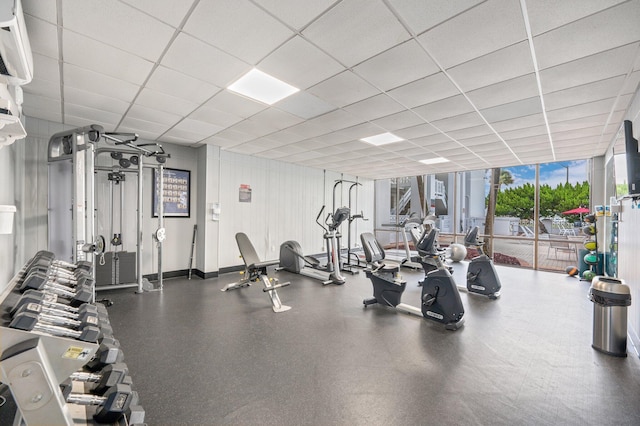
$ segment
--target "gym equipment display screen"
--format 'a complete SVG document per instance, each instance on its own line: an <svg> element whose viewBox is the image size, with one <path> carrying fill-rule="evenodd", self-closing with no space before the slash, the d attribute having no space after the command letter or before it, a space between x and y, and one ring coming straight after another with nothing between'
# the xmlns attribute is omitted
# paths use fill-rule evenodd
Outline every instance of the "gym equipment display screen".
<svg viewBox="0 0 640 426"><path fill-rule="evenodd" d="M163 188L164 210L164 217L190 217L190 171L177 169L163 168ZM157 176L158 170L153 168L153 178L152 207L153 217L158 217L159 183Z"/></svg>

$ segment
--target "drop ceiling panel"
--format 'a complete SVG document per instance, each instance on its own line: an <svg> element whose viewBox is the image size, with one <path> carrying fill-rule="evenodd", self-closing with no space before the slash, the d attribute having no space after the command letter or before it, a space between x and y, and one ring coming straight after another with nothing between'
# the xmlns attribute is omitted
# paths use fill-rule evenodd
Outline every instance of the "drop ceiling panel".
<svg viewBox="0 0 640 426"><path fill-rule="evenodd" d="M389 131L391 131L421 124L424 124L424 120L411 111L405 110L400 112L383 117L372 121L375 124Z"/></svg>
<svg viewBox="0 0 640 426"><path fill-rule="evenodd" d="M525 3L530 22L532 34L535 36L561 26L565 25L603 10L623 2L625 0L564 0L560 2L552 0L529 0ZM550 14L550 10L555 11Z"/></svg>
<svg viewBox="0 0 640 426"><path fill-rule="evenodd" d="M316 0L312 2L302 2L298 0L255 0L255 2L290 26L296 29L301 29L332 5L336 0Z"/></svg>
<svg viewBox="0 0 640 426"><path fill-rule="evenodd" d="M86 91L116 98L128 102L132 101L139 90L139 86L132 83L89 70L75 66L66 64L64 67L64 86L72 87Z"/></svg>
<svg viewBox="0 0 640 426"><path fill-rule="evenodd" d="M59 99L54 99L32 94L25 92L24 95L23 114L33 117L40 117L44 119L58 123L63 123L62 116L61 103Z"/></svg>
<svg viewBox="0 0 640 426"><path fill-rule="evenodd" d="M404 110L405 108L386 94L380 94L345 107L343 109L364 120L371 120L399 112Z"/></svg>
<svg viewBox="0 0 640 426"><path fill-rule="evenodd" d="M637 42L640 38L640 27L637 22L640 16L637 0L633 0L593 15L533 38L540 69L547 68L627 44Z"/></svg>
<svg viewBox="0 0 640 426"><path fill-rule="evenodd" d="M76 33L91 34L92 39L123 50L153 62L157 61L174 33L175 29L144 13L124 3L118 2L99 2L80 0L65 0L62 9L62 16L65 28Z"/></svg>
<svg viewBox="0 0 640 426"><path fill-rule="evenodd" d="M113 113L109 113L102 110L87 107L86 105L78 105L67 102L64 109L65 119L72 117L80 118L86 120L85 123L94 123L106 125L105 128L114 128L120 120L121 115Z"/></svg>
<svg viewBox="0 0 640 426"><path fill-rule="evenodd" d="M57 27L50 23L25 15L25 23L29 29L28 33L29 41L32 47L32 53L44 55L53 58L57 59L59 55L58 42ZM34 72L38 71L34 63ZM50 3L48 2L36 2L39 3Z"/></svg>
<svg viewBox="0 0 640 426"><path fill-rule="evenodd" d="M34 66L34 73L36 78L30 83L23 87L24 91L38 93L47 97L58 98L60 97L60 71L58 61L49 57L37 54L33 54Z"/></svg>
<svg viewBox="0 0 640 426"><path fill-rule="evenodd" d="M50 23L55 25L57 22L57 11L56 2L24 1L22 5L24 14L36 17L39 19L44 20ZM28 26L29 30L28 35L31 41L30 25Z"/></svg>
<svg viewBox="0 0 640 426"><path fill-rule="evenodd" d="M494 122L498 120L510 119L527 116L538 114L542 112L542 106L539 96L526 99L481 110L482 115L490 122Z"/></svg>
<svg viewBox="0 0 640 426"><path fill-rule="evenodd" d="M295 36L277 49L258 64L259 69L296 87L303 90L340 72L346 70L342 65L321 50L317 48L300 36Z"/></svg>
<svg viewBox="0 0 640 426"><path fill-rule="evenodd" d="M602 114L582 117L575 119L556 122L550 123L550 128L553 133L566 131L571 130L600 126L604 126L609 115L608 113Z"/></svg>
<svg viewBox="0 0 640 426"><path fill-rule="evenodd" d="M362 119L342 109L338 109L322 115L311 120L315 124L322 126L334 131L360 124L364 122Z"/></svg>
<svg viewBox="0 0 640 426"><path fill-rule="evenodd" d="M455 130L447 132L449 136L457 140L463 140L480 136L490 135L494 135L493 131L490 127L483 123L482 125L465 128L459 130Z"/></svg>
<svg viewBox="0 0 640 426"><path fill-rule="evenodd" d="M192 37L184 33L180 33L171 45L162 60L161 64L172 69L220 87L225 87L251 69L250 65L218 49Z"/></svg>
<svg viewBox="0 0 640 426"><path fill-rule="evenodd" d="M484 87L465 93L478 109L483 109L524 99L538 96L538 89L535 74L531 73Z"/></svg>
<svg viewBox="0 0 640 426"><path fill-rule="evenodd" d="M257 126L264 126L267 128L272 128L278 130L284 129L299 123L304 120L291 114L273 108L269 108L261 111L252 116L248 119Z"/></svg>
<svg viewBox="0 0 640 426"><path fill-rule="evenodd" d="M382 1L360 0L353 0L339 3L302 31L303 36L348 67L353 66L399 43L409 39L409 34Z"/></svg>
<svg viewBox="0 0 640 426"><path fill-rule="evenodd" d="M453 79L463 91L469 91L535 72L532 63L528 42L525 41L491 53L452 68L447 71Z"/></svg>
<svg viewBox="0 0 640 426"><path fill-rule="evenodd" d="M126 3L153 16L162 21L176 28L177 28L192 6L195 0L184 0L180 1L170 0L120 0Z"/></svg>
<svg viewBox="0 0 640 426"><path fill-rule="evenodd" d="M158 66L152 74L146 84L147 88L198 104L203 103L221 90L219 87L205 82L168 68L163 66Z"/></svg>
<svg viewBox="0 0 640 426"><path fill-rule="evenodd" d="M182 116L188 115L198 107L198 104L179 98L174 97L160 92L145 88L140 93L134 103L151 108L156 108L161 111L173 113Z"/></svg>
<svg viewBox="0 0 640 426"><path fill-rule="evenodd" d="M119 79L140 85L145 81L153 66L152 62L141 58L124 51L107 45L67 30L63 30L63 39L64 61L71 64Z"/></svg>
<svg viewBox="0 0 640 426"><path fill-rule="evenodd" d="M458 115L473 111L473 107L464 96L459 95L418 107L414 109L424 120L432 121Z"/></svg>
<svg viewBox="0 0 640 426"><path fill-rule="evenodd" d="M191 144L198 142L203 139L203 136L184 130L173 128L163 134L163 138L167 138L167 140L173 143L186 144L190 145Z"/></svg>
<svg viewBox="0 0 640 426"><path fill-rule="evenodd" d="M523 138L532 136L547 135L547 130L546 126L542 125L538 126L524 128L505 132L501 132L500 135L505 141L510 142L511 140Z"/></svg>
<svg viewBox="0 0 640 426"><path fill-rule="evenodd" d="M134 105L128 110L127 117L154 123L161 123L169 128L180 120L183 116L162 111L140 105Z"/></svg>
<svg viewBox="0 0 640 426"><path fill-rule="evenodd" d="M496 142L500 142L500 139L493 133L486 135L475 137L465 139L460 141L464 146L469 147L474 147L478 145L482 145Z"/></svg>
<svg viewBox="0 0 640 426"><path fill-rule="evenodd" d="M488 1L481 4L464 13L449 20L421 35L419 39L427 49L445 69L522 41L526 39L526 32L523 24L522 15L519 2ZM481 25L477 23L491 23L491 25Z"/></svg>
<svg viewBox="0 0 640 426"><path fill-rule="evenodd" d="M292 30L252 3L246 0L202 0L197 5L192 15L185 25L183 30L187 33L241 59L249 64L255 64L294 34Z"/></svg>
<svg viewBox="0 0 640 426"><path fill-rule="evenodd" d="M440 72L431 76L412 82L387 92L396 100L407 107L414 107L450 97L459 94L458 90L455 86L444 73Z"/></svg>
<svg viewBox="0 0 640 426"><path fill-rule="evenodd" d="M353 68L354 72L364 78L377 87L384 91L386 91L424 77L434 74L441 70L431 59L415 40L409 40L382 53L368 60Z"/></svg>
<svg viewBox="0 0 640 426"><path fill-rule="evenodd" d="M430 124L425 123L419 125L397 130L393 132L395 134L400 137L407 139L413 139L431 135L438 133L440 132Z"/></svg>
<svg viewBox="0 0 640 426"><path fill-rule="evenodd" d="M436 133L436 134L413 139L411 141L417 146L427 149L433 149L434 146L447 145L454 144L458 146L458 144L450 139L447 135L440 133Z"/></svg>
<svg viewBox="0 0 640 426"><path fill-rule="evenodd" d="M188 116L193 119L208 122L212 124L224 127L230 126L243 120L243 117L224 111L219 110L204 106L199 108Z"/></svg>
<svg viewBox="0 0 640 426"><path fill-rule="evenodd" d="M197 140L203 139L212 135L218 132L223 129L223 127L214 125L207 122L185 118L174 126L169 132L179 131L188 132L198 137L194 138Z"/></svg>
<svg viewBox="0 0 640 426"><path fill-rule="evenodd" d="M474 111L474 112L459 115L439 120L433 121L432 124L443 132L447 132L469 128L476 127L481 125L485 123L485 122L479 114Z"/></svg>
<svg viewBox="0 0 640 426"><path fill-rule="evenodd" d="M84 105L90 108L102 111L109 113L110 112L120 115L120 116L126 112L130 105L129 103L115 98L105 96L91 92L85 91L71 87L65 87L64 92L64 98L66 104Z"/></svg>
<svg viewBox="0 0 640 426"><path fill-rule="evenodd" d="M637 91L640 80L640 71L636 71L628 76L624 83L620 93L623 94L633 94Z"/></svg>
<svg viewBox="0 0 640 426"><path fill-rule="evenodd" d="M336 109L334 106L309 93L302 91L300 91L276 103L274 106L281 110L292 114L302 119L310 119L319 116Z"/></svg>
<svg viewBox="0 0 640 426"><path fill-rule="evenodd" d="M614 105L615 99L613 98L598 101L546 112L550 123L557 123L557 122L575 119L586 116L608 113Z"/></svg>
<svg viewBox="0 0 640 426"><path fill-rule="evenodd" d="M586 103L600 100L610 98L612 93L619 93L625 80L625 75L616 77L572 88L551 93L545 95L545 105L548 110L553 110Z"/></svg>
<svg viewBox="0 0 640 426"><path fill-rule="evenodd" d="M390 0L389 3L408 25L415 34L419 34L455 16L460 13L481 3L484 0L468 0L449 2L444 2L433 0L419 2L408 0Z"/></svg>
<svg viewBox="0 0 640 426"><path fill-rule="evenodd" d="M372 96L381 92L377 89L350 71L345 71L318 84L310 88L308 91L329 103L338 107L342 107Z"/></svg>
<svg viewBox="0 0 640 426"><path fill-rule="evenodd" d="M635 43L621 47L562 64L551 68L545 69L540 72L543 93L548 93L597 81L603 80L612 77L626 74L632 66L634 59L637 56L639 43Z"/></svg>
<svg viewBox="0 0 640 426"><path fill-rule="evenodd" d="M515 118L516 119L510 119L497 121L491 124L496 131L501 132L515 130L522 128L531 127L545 124L544 116L541 114L536 114L528 116Z"/></svg>
<svg viewBox="0 0 640 426"><path fill-rule="evenodd" d="M211 108L241 117L246 118L251 116L267 108L266 105L232 93L227 90L222 90L203 105L208 108Z"/></svg>

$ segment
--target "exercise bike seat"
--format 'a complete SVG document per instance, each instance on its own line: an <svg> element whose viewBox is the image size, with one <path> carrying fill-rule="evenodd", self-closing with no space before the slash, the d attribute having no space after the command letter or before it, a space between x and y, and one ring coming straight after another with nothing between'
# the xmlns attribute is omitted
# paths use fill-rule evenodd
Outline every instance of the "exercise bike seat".
<svg viewBox="0 0 640 426"><path fill-rule="evenodd" d="M384 250L380 245L375 237L372 233L362 233L360 237L365 255L366 262L374 267L376 271L392 273L400 271L400 264L398 263L385 260L385 254Z"/></svg>

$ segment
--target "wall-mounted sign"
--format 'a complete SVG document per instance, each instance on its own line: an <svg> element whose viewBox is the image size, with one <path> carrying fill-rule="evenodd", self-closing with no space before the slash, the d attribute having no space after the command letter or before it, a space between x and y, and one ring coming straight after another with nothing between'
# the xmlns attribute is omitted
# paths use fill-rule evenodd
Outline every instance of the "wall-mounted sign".
<svg viewBox="0 0 640 426"><path fill-rule="evenodd" d="M251 190L252 192L250 185L246 184L241 184L239 190L239 202L250 203L251 203Z"/></svg>
<svg viewBox="0 0 640 426"><path fill-rule="evenodd" d="M163 188L164 210L164 217L190 217L190 171L177 169L163 168ZM153 217L158 217L159 183L159 179L157 179L157 169L153 169L153 186L152 207Z"/></svg>

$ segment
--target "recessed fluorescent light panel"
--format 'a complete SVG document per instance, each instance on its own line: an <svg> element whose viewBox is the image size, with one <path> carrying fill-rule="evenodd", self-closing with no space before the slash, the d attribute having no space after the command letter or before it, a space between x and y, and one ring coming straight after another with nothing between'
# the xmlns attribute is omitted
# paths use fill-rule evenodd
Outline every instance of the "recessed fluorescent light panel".
<svg viewBox="0 0 640 426"><path fill-rule="evenodd" d="M255 68L243 76L227 87L229 90L258 101L271 105L299 91L299 89L290 85Z"/></svg>
<svg viewBox="0 0 640 426"><path fill-rule="evenodd" d="M369 137L363 138L360 140L369 143L373 145L378 146L392 143L397 142L404 140L404 139L397 136L391 133L387 132Z"/></svg>
<svg viewBox="0 0 640 426"><path fill-rule="evenodd" d="M428 165L443 163L451 161L443 157L435 157L437 158L432 158L428 159L420 160L421 163Z"/></svg>

